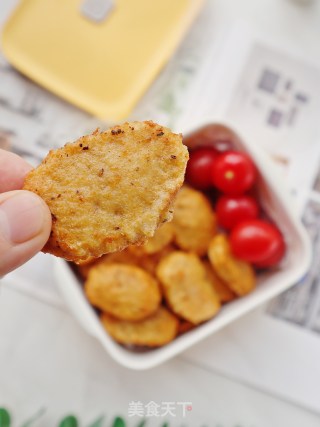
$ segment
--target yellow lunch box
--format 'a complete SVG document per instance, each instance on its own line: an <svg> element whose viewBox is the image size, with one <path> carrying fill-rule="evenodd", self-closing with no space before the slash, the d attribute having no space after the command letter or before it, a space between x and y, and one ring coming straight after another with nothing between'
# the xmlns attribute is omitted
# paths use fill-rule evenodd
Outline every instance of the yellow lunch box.
<svg viewBox="0 0 320 427"><path fill-rule="evenodd" d="M2 48L9 62L20 71L49 90L101 119L118 120L126 117L151 83L175 49L203 4L202 0L23 0L5 26L2 36Z"/></svg>

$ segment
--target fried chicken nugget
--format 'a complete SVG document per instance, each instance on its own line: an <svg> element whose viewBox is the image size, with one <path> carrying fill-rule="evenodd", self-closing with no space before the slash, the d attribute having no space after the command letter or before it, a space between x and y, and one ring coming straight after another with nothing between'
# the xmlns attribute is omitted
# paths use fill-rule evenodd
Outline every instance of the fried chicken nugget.
<svg viewBox="0 0 320 427"><path fill-rule="evenodd" d="M206 270L208 280L209 280L218 296L221 302L224 303L229 302L236 298L236 295L224 281L220 279L220 278L216 273L213 268L211 264L208 260L203 260L203 264Z"/></svg>
<svg viewBox="0 0 320 427"><path fill-rule="evenodd" d="M120 319L132 321L137 321L145 318L153 313L158 309L161 299L161 295L158 283L153 277L139 267L121 264L111 264L109 265L101 264L92 268L85 283L85 292L90 303L96 307Z"/></svg>
<svg viewBox="0 0 320 427"><path fill-rule="evenodd" d="M168 129L150 121L125 123L101 133L97 131L61 148L51 151L39 166L27 175L23 188L34 192L43 198L49 207L52 215L52 228L51 235L43 251L77 262L92 257L99 257L103 254L118 251L129 245L142 243L153 235L160 224L172 218L172 206L174 198L183 181L188 155L187 149L182 143L182 136L173 133Z"/></svg>
<svg viewBox="0 0 320 427"><path fill-rule="evenodd" d="M160 252L163 249L173 240L174 234L174 228L172 223L168 222L160 226L156 231L153 237L150 238L145 244L140 247L142 251L147 254L152 254Z"/></svg>
<svg viewBox="0 0 320 427"><path fill-rule="evenodd" d="M105 313L102 314L101 319L103 326L112 337L118 342L122 344L142 346L153 347L158 347L166 344L173 340L177 336L179 322L177 318L164 307L160 307L153 315L139 322L131 322L117 319Z"/></svg>
<svg viewBox="0 0 320 427"><path fill-rule="evenodd" d="M168 245L165 247L159 252L151 254L140 254L137 260L139 266L150 273L151 275L156 276L156 270L159 263L161 259L176 249L172 245Z"/></svg>
<svg viewBox="0 0 320 427"><path fill-rule="evenodd" d="M180 320L178 330L178 335L181 335L186 333L190 331L195 328L195 325L192 323L188 321L184 320Z"/></svg>
<svg viewBox="0 0 320 427"><path fill-rule="evenodd" d="M161 283L166 300L171 309L178 315L194 324L198 324L214 316L220 310L220 303L219 299L210 283L207 279L205 269L197 255L180 251L175 251L162 259L159 264L157 270L157 276Z"/></svg>
<svg viewBox="0 0 320 427"><path fill-rule="evenodd" d="M119 264L133 265L137 266L141 268L150 274L154 276L159 260L164 256L174 250L170 245L168 245L160 251L156 253L152 254L146 254L141 250L141 246L130 246L120 252L116 252L104 255L99 258L94 258L85 262L81 262L77 267L80 274L85 280L88 276L89 272L91 268L99 264L103 264L107 265L116 263Z"/></svg>
<svg viewBox="0 0 320 427"><path fill-rule="evenodd" d="M119 264L123 264L140 266L139 257L134 253L129 250L129 247L119 252L116 252L104 255L99 258L93 258L85 262L80 262L77 267L82 277L86 279L91 269L96 266L101 264L108 265L116 263Z"/></svg>
<svg viewBox="0 0 320 427"><path fill-rule="evenodd" d="M104 260L107 255L104 255L99 258L90 258L85 261L79 261L76 266L78 271L83 279L87 279L89 273L92 268L97 265L101 263L103 263Z"/></svg>
<svg viewBox="0 0 320 427"><path fill-rule="evenodd" d="M255 288L256 280L255 272L250 264L236 258L232 255L230 245L227 236L223 234L221 234L214 237L210 243L208 254L209 259L212 264L214 269L217 274L237 295L241 296L250 292Z"/></svg>
<svg viewBox="0 0 320 427"><path fill-rule="evenodd" d="M182 187L178 194L174 206L174 215L172 223L173 223L175 235L175 242L181 249L194 252L201 256L207 253L208 246L212 237L216 231L216 217L209 201L204 194L199 191L186 187Z"/></svg>
<svg viewBox="0 0 320 427"><path fill-rule="evenodd" d="M159 258L158 258L157 254L154 254L150 255L143 255L139 257L138 256L137 263L139 266L141 268L150 274L150 275L155 276L155 273Z"/></svg>

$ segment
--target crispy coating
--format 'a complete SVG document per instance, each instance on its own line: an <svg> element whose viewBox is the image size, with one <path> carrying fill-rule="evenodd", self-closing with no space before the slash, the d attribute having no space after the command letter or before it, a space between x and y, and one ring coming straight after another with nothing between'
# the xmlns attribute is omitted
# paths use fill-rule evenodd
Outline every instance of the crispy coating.
<svg viewBox="0 0 320 427"><path fill-rule="evenodd" d="M145 244L140 247L143 252L147 254L153 254L159 252L163 249L173 240L174 234L174 228L172 223L168 222L160 226L156 231L153 237L150 238Z"/></svg>
<svg viewBox="0 0 320 427"><path fill-rule="evenodd" d="M208 254L209 259L216 273L237 295L241 296L250 292L255 288L256 282L255 272L250 264L234 257L231 251L230 245L226 235L220 234L213 238L210 244Z"/></svg>
<svg viewBox="0 0 320 427"><path fill-rule="evenodd" d="M91 269L92 268L97 265L104 262L104 259L108 257L108 255L104 255L99 258L90 258L84 261L79 261L76 266L78 271L83 279L87 279L89 273Z"/></svg>
<svg viewBox="0 0 320 427"><path fill-rule="evenodd" d="M182 136L173 133L168 129L150 121L126 123L101 133L97 131L59 149L50 151L40 166L30 172L25 179L24 189L35 192L44 199L51 211L53 224L51 235L43 251L77 262L92 257L99 257L103 254L118 251L131 244L138 244L153 236L158 225L172 218L172 204L175 196L183 181L188 155L187 149L182 143Z"/></svg>
<svg viewBox="0 0 320 427"><path fill-rule="evenodd" d="M93 258L85 262L82 262L77 266L80 273L83 278L86 279L91 269L96 266L101 264L108 265L116 263L119 264L123 264L140 266L139 259L136 255L127 248L122 251L108 254L104 255L99 258Z"/></svg>
<svg viewBox="0 0 320 427"><path fill-rule="evenodd" d="M156 276L156 270L159 263L161 259L170 253L175 250L175 248L169 244L169 245L165 246L162 250L156 253L152 254L145 254L140 252L137 259L139 266L149 272L151 275ZM134 246L131 246L130 248L135 254L138 248L138 247Z"/></svg>
<svg viewBox="0 0 320 427"><path fill-rule="evenodd" d="M130 322L116 319L106 313L102 313L101 320L103 325L109 334L118 342L122 344L142 346L153 347L158 347L166 344L174 339L177 335L179 322L177 318L164 307L160 307L153 315L144 320L137 322Z"/></svg>
<svg viewBox="0 0 320 427"><path fill-rule="evenodd" d="M209 201L204 194L199 191L186 187L182 187L178 194L174 206L174 213L173 222L175 233L175 242L181 249L194 252L201 256L207 253L207 250L211 239L216 231L216 217Z"/></svg>
<svg viewBox="0 0 320 427"><path fill-rule="evenodd" d="M152 254L146 254L141 248L141 246L130 246L123 250L123 251L106 254L99 258L93 258L81 263L77 266L79 272L81 276L85 279L87 278L90 270L95 266L101 264L107 265L116 263L119 264L123 264L137 266L141 268L150 274L155 276L156 268L160 259L164 256L173 251L175 249L170 245L168 245L160 251L156 253Z"/></svg>
<svg viewBox="0 0 320 427"><path fill-rule="evenodd" d="M159 286L155 279L145 271L136 266L120 264L111 264L109 265L101 264L92 268L85 283L85 292L91 304L100 309L120 319L133 321L137 321L146 318L156 311L160 305L161 297Z"/></svg>
<svg viewBox="0 0 320 427"><path fill-rule="evenodd" d="M211 263L207 260L203 260L203 264L206 270L208 280L209 280L218 296L221 302L224 303L231 301L236 298L236 294L232 291L226 283L222 280L220 278L214 270Z"/></svg>
<svg viewBox="0 0 320 427"><path fill-rule="evenodd" d="M180 251L175 251L162 259L159 264L157 270L157 276L161 283L166 300L171 309L178 315L194 324L198 324L214 316L220 310L220 303L219 299L210 283L207 279L205 269L197 255Z"/></svg>
<svg viewBox="0 0 320 427"><path fill-rule="evenodd" d="M181 321L180 319L178 330L178 335L182 335L182 334L186 333L195 328L195 325L192 323L188 321L182 319Z"/></svg>

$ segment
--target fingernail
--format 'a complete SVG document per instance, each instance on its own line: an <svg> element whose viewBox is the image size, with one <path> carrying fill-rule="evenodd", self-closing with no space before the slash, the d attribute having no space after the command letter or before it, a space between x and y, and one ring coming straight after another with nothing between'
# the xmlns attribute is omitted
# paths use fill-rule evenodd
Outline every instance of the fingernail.
<svg viewBox="0 0 320 427"><path fill-rule="evenodd" d="M14 244L26 242L30 240L39 234L43 228L44 216L44 211L42 203L38 196L29 192L22 191L3 201L0 205L0 232L6 240Z"/></svg>

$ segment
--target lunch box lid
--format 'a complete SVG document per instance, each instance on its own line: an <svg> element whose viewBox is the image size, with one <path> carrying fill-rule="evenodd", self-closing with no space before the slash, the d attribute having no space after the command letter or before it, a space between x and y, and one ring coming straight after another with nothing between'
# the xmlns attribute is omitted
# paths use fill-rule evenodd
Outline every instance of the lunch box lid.
<svg viewBox="0 0 320 427"><path fill-rule="evenodd" d="M118 120L127 116L172 54L202 5L204 0L67 0L23 0L5 25L2 40L4 54L12 65L39 84L77 106L102 119Z"/></svg>

